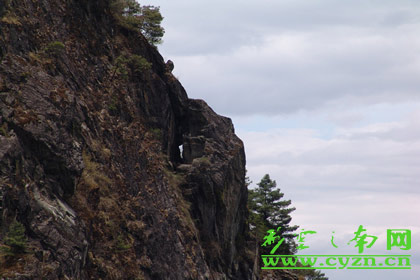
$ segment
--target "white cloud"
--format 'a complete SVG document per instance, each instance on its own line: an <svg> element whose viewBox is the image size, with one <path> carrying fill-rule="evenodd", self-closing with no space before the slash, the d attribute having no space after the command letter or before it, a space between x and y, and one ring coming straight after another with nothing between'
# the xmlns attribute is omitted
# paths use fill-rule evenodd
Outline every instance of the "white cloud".
<svg viewBox="0 0 420 280"><path fill-rule="evenodd" d="M164 14L167 10L167 35L162 50L175 64L175 73L180 76L181 80L191 96L205 99L217 111L223 114L289 114L303 109L312 110L325 106L333 106L337 103L370 104L419 100L417 90L420 86L418 75L420 71L420 39L417 33L420 28L420 5L412 1L256 1L211 2L157 1ZM257 96L259 104L254 104Z"/></svg>
<svg viewBox="0 0 420 280"><path fill-rule="evenodd" d="M396 122L370 124L362 127L346 129L342 128L337 129L338 132L328 139L319 138L317 131L297 128L282 129L274 129L263 132L252 132L238 131L239 134L246 144L247 164L253 179L257 180L267 173L276 174L283 184L290 188L299 186L305 190L313 188L318 190L333 189L364 189L374 191L393 191L404 190L418 193L418 187L420 180L417 175L420 164L420 157L412 155L420 155L420 139L411 136L420 132L417 120L409 118L402 121ZM401 137L406 133L408 137ZM416 118L416 114L410 117Z"/></svg>
<svg viewBox="0 0 420 280"><path fill-rule="evenodd" d="M415 101L420 99L416 89L420 87L420 81L417 76L420 71L420 64L416 56L420 51L420 43L413 42L412 38L417 38L417 33L409 27L407 32L397 29L393 37L386 34L376 34L374 30L335 29L331 30L322 30L315 33L288 33L268 35L264 37L259 45L244 45L226 54L217 54L171 57L176 63L176 73L182 73L181 79L192 96L206 99L216 110L225 114L242 114L258 113L274 115L295 112L302 109L311 110L344 102L356 105ZM405 34L410 31L410 36L402 37L397 33ZM258 96L258 104L254 103Z"/></svg>

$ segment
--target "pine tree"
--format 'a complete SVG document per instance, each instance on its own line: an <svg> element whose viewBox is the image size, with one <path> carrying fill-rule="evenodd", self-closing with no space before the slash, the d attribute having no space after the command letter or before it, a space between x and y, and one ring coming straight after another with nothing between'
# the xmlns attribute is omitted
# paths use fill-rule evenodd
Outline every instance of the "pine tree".
<svg viewBox="0 0 420 280"><path fill-rule="evenodd" d="M294 211L295 207L289 207L291 204L291 200L284 200L282 199L284 195L278 188L275 180L271 180L269 175L267 173L257 185L258 185L257 189L248 189L248 207L250 212L249 219L251 231L255 233L257 239L261 241L269 229L280 229L277 234L285 238L285 242L278 249L277 253L290 254L295 251L295 243L293 240L294 235L293 233L299 226L290 226L291 218L290 213Z"/></svg>
<svg viewBox="0 0 420 280"><path fill-rule="evenodd" d="M306 280L328 280L329 278L325 276L325 274L320 271L316 270L310 270L311 272L306 276Z"/></svg>
<svg viewBox="0 0 420 280"><path fill-rule="evenodd" d="M142 33L151 44L154 45L160 44L165 31L161 24L163 18L160 12L160 7L156 7L148 5L141 7L141 12L140 17L142 21L141 30Z"/></svg>
<svg viewBox="0 0 420 280"><path fill-rule="evenodd" d="M20 223L16 221L12 222L6 235L3 241L6 246L7 244L7 247L3 247L2 250L6 255L8 255L15 256L13 255L24 253L26 249L27 243L27 239L25 235L25 230L24 226Z"/></svg>
<svg viewBox="0 0 420 280"><path fill-rule="evenodd" d="M150 44L155 45L162 43L162 38L165 32L164 28L161 25L163 18L160 12L160 7L157 7L149 5L142 6L135 0L112 0L110 3L110 7L114 15L117 19L121 25L129 29L139 31L143 34Z"/></svg>

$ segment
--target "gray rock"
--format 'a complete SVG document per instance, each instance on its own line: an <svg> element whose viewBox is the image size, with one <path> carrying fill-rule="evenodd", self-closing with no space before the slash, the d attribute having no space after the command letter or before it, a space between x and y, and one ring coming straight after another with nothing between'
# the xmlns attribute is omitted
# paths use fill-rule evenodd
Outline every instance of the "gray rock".
<svg viewBox="0 0 420 280"><path fill-rule="evenodd" d="M125 28L113 16L108 1L73 0L69 1L38 1L16 0L8 7L15 21L0 21L0 154L1 238L6 233L10 223L16 219L24 225L32 253L20 256L21 265L12 267L2 275L14 279L253 279L254 257L247 254L247 190L245 186L245 155L242 141L235 135L231 120L216 114L204 101L189 99L183 87L170 73L174 63L165 63L156 48L151 47L141 35ZM142 72L130 67L117 70L117 59L123 51L127 56L139 54L152 64L151 70ZM45 50L55 42L61 42L64 48L51 57ZM182 158L179 149L180 144L183 148Z"/></svg>
<svg viewBox="0 0 420 280"><path fill-rule="evenodd" d="M174 63L170 60L169 59L166 63L166 69L169 71L167 72L172 72L174 68Z"/></svg>

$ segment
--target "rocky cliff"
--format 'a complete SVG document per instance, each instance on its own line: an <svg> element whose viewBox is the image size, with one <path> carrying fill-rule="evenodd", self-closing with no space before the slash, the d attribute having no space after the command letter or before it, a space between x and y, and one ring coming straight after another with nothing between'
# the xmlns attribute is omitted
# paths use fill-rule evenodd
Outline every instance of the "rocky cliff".
<svg viewBox="0 0 420 280"><path fill-rule="evenodd" d="M189 99L183 87L171 73L158 52L141 34L118 23L110 8L109 0L86 1L80 0L18 0L12 1L0 0L0 214L1 239L7 234L10 225L14 220L24 225L27 242L26 252L13 257L3 255L0 259L0 276L9 279L253 279L253 258L247 247L247 190L245 184L245 157L242 141L235 135L231 120L216 114L204 101Z"/></svg>

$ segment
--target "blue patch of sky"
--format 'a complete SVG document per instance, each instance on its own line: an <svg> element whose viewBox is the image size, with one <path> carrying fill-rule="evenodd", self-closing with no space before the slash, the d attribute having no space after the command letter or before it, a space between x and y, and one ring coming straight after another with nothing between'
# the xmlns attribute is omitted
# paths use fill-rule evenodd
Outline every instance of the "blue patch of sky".
<svg viewBox="0 0 420 280"><path fill-rule="evenodd" d="M234 117L233 120L235 127L239 135L241 131L246 132L264 132L276 129L309 129L314 130L319 138L328 139L332 137L335 127L333 123L327 121L321 116L311 116L308 114L300 114L281 117L274 117L258 115L243 117Z"/></svg>
<svg viewBox="0 0 420 280"><path fill-rule="evenodd" d="M336 129L340 127L340 124L334 121L332 115L337 114L341 114L342 112L333 111L327 112L323 111L323 113L302 111L303 112L280 116L257 115L243 116L236 116L232 118L238 135L242 132L265 132L278 129L309 129L315 131L315 136L321 139L329 140L334 137ZM405 119L412 112L419 110L419 104L414 102L412 103L399 103L395 104L385 103L365 106L353 107L343 113L363 116L359 119L354 121L351 127L361 127L377 123L397 122Z"/></svg>

